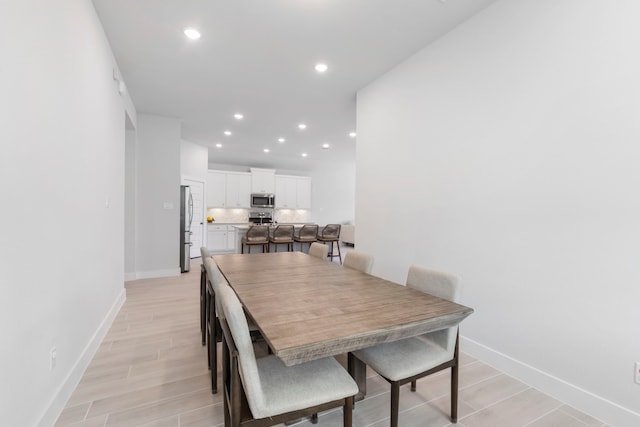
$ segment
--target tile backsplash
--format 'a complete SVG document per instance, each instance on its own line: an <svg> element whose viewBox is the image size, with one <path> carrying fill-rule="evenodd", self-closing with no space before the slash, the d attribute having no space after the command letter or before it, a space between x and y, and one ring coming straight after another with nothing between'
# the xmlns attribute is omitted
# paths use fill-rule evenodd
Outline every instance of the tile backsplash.
<svg viewBox="0 0 640 427"><path fill-rule="evenodd" d="M215 222L222 223L244 223L248 222L249 210L247 209L232 209L216 208L212 208L207 210L207 216L213 217Z"/></svg>
<svg viewBox="0 0 640 427"><path fill-rule="evenodd" d="M275 220L279 223L302 223L311 221L311 211L307 210L281 209L276 209L274 214Z"/></svg>
<svg viewBox="0 0 640 427"><path fill-rule="evenodd" d="M234 209L212 208L207 210L207 216L213 217L215 222L220 223L244 223L248 222L250 209ZM280 223L300 223L311 222L311 210L280 209L274 209L274 220Z"/></svg>

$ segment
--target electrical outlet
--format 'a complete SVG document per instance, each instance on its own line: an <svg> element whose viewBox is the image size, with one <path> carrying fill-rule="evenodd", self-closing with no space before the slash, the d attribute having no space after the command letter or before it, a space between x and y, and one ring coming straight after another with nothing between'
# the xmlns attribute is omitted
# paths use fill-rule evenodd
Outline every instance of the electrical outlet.
<svg viewBox="0 0 640 427"><path fill-rule="evenodd" d="M638 384L640 384L640 362L635 362L635 375L634 373L635 382Z"/></svg>
<svg viewBox="0 0 640 427"><path fill-rule="evenodd" d="M50 351L50 370L52 370L56 367L57 349L54 347L52 347Z"/></svg>

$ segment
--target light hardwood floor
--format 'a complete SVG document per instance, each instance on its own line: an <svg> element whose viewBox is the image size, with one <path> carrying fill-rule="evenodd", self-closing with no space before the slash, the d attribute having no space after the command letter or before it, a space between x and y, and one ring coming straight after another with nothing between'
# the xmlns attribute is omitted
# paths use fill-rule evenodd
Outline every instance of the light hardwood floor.
<svg viewBox="0 0 640 427"><path fill-rule="evenodd" d="M190 427L203 426L222 426L224 422L221 393L211 395L205 347L201 346L199 323L199 283L200 259L193 259L190 272L175 278L145 279L126 283L127 299L106 337L59 418L55 426L93 427L98 426ZM600 427L604 424L514 379L481 362L463 354L460 376L459 417L458 427L504 427L508 426L547 427ZM449 394L449 371L418 380L418 392L412 393L407 386L402 388L400 400L400 427L428 426L439 427L451 425L448 418ZM355 405L353 425L357 427L373 426L380 427L388 426L390 400L388 383L369 370L367 382L367 398ZM341 409L320 414L318 427L342 426ZM295 425L307 427L313 426L308 420L301 420ZM339 357L344 364L346 357Z"/></svg>

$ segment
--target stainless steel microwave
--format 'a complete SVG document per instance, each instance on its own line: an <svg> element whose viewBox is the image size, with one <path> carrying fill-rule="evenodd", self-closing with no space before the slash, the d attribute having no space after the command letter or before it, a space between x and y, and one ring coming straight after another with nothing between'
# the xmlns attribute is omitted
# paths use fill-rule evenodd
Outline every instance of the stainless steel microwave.
<svg viewBox="0 0 640 427"><path fill-rule="evenodd" d="M251 196L251 208L271 208L275 207L275 194L256 193L252 193Z"/></svg>

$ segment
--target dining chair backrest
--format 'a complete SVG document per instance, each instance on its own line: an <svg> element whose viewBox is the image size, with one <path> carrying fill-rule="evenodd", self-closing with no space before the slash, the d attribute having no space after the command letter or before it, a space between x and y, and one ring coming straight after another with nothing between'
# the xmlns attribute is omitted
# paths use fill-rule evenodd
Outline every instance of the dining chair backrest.
<svg viewBox="0 0 640 427"><path fill-rule="evenodd" d="M208 249L204 246L203 245L200 249L201 255L202 260L204 261L204 259L211 256L211 255Z"/></svg>
<svg viewBox="0 0 640 427"><path fill-rule="evenodd" d="M338 240L339 238L341 226L340 224L327 224L322 230L319 236L320 237L324 239L333 239Z"/></svg>
<svg viewBox="0 0 640 427"><path fill-rule="evenodd" d="M263 225L254 225L249 228L246 235L246 242L268 242L269 238L269 226Z"/></svg>
<svg viewBox="0 0 640 427"><path fill-rule="evenodd" d="M243 307L233 289L226 282L219 287L219 298L225 314L225 317L238 352L241 376L250 410L255 414L259 413L259 408L265 406L265 397L260 386L260 377L247 321L245 316Z"/></svg>
<svg viewBox="0 0 640 427"><path fill-rule="evenodd" d="M207 276L212 286L214 292L217 297L220 286L224 285L229 286L226 280L220 271L214 259L210 257L206 257L204 261L205 268L207 272ZM224 318L224 314L222 308L219 296L215 300L216 309L216 313L218 317Z"/></svg>
<svg viewBox="0 0 640 427"><path fill-rule="evenodd" d="M447 273L418 266L412 265L409 270L406 282L407 286L425 293L444 299L455 302L459 302L461 291L461 285L459 279L455 276ZM458 326L430 333L428 337L443 347L447 349L453 354L457 334Z"/></svg>
<svg viewBox="0 0 640 427"><path fill-rule="evenodd" d="M309 250L309 255L316 257L320 259L325 260L327 259L328 251L328 246L324 244L313 242L310 247Z"/></svg>
<svg viewBox="0 0 640 427"><path fill-rule="evenodd" d="M297 235L298 238L308 240L315 240L316 236L318 232L318 225L314 224L304 224Z"/></svg>
<svg viewBox="0 0 640 427"><path fill-rule="evenodd" d="M293 239L294 231L294 226L292 225L278 225L275 229L273 233L273 235L274 239L279 240L291 240Z"/></svg>
<svg viewBox="0 0 640 427"><path fill-rule="evenodd" d="M374 259L372 255L366 254L362 252L354 251L350 251L345 254L343 265L345 267L351 268L365 273L370 274L372 270Z"/></svg>

